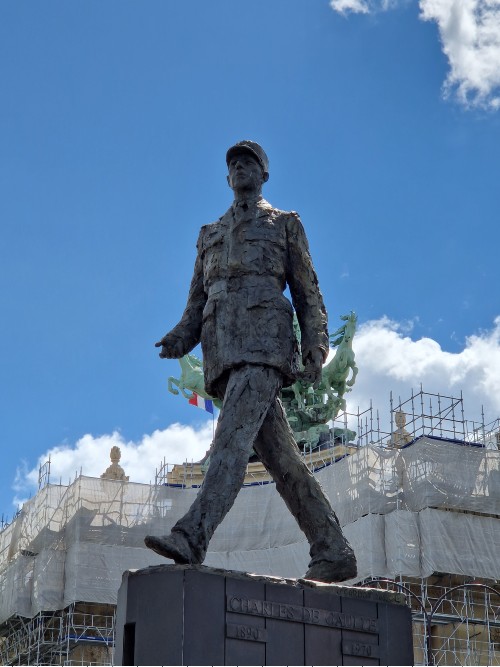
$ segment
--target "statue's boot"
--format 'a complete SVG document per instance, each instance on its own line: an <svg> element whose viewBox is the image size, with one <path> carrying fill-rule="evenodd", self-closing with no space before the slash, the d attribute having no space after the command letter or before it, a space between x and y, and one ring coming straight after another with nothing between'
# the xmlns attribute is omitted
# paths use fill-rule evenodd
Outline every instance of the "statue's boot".
<svg viewBox="0 0 500 667"><path fill-rule="evenodd" d="M306 579L329 583L337 583L355 578L357 574L357 566L354 554L350 555L345 554L333 560L321 560L312 565L305 574L303 578Z"/></svg>
<svg viewBox="0 0 500 667"><path fill-rule="evenodd" d="M280 401L276 400L269 409L254 445L255 451L275 481L277 489L299 526L306 536L310 545L310 554L311 558L305 578L332 583L355 578L357 574L357 568L355 555L349 543L343 534L338 520L316 477L310 472L301 455L290 428Z"/></svg>
<svg viewBox="0 0 500 667"><path fill-rule="evenodd" d="M172 532L170 535L158 537L159 536L146 536L144 541L147 547L151 549L160 555L170 559L174 560L176 564L189 564L197 562L195 557L187 540L181 532Z"/></svg>

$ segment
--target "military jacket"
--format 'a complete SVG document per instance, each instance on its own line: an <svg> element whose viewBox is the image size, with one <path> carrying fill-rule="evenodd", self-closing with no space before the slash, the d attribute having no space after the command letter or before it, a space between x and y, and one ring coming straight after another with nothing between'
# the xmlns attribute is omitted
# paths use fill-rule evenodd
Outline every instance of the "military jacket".
<svg viewBox="0 0 500 667"><path fill-rule="evenodd" d="M297 343L293 328L293 307L283 292L288 285L301 330L302 357L315 348L323 349L325 357L328 349L327 317L302 224L297 213L278 210L260 197L249 204L245 210L234 205L218 220L201 228L197 244L197 256L186 308L180 321L170 334L183 340L185 353L190 352L201 339L206 391L217 396L217 382L229 369L246 364L260 364L274 367L282 373L284 386L291 384L295 379L299 364Z"/></svg>

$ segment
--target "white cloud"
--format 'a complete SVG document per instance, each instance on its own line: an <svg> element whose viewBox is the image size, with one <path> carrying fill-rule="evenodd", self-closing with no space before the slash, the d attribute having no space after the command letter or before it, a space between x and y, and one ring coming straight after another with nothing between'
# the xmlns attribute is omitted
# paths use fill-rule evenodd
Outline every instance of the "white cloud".
<svg viewBox="0 0 500 667"><path fill-rule="evenodd" d="M387 11L396 7L407 1L408 0L330 0L330 5L333 10L345 16L351 13L359 13L363 14L374 13L382 11Z"/></svg>
<svg viewBox="0 0 500 667"><path fill-rule="evenodd" d="M369 4L366 0L331 0L330 5L334 10L343 15L347 14L351 12L356 13L369 13L371 8Z"/></svg>
<svg viewBox="0 0 500 667"><path fill-rule="evenodd" d="M421 20L437 22L443 51L448 60L450 69L443 85L443 93L445 97L454 96L466 107L476 107L494 110L500 109L500 0L420 0ZM371 13L388 10L402 3L397 0L331 0L330 5L334 10L343 15L350 13Z"/></svg>
<svg viewBox="0 0 500 667"><path fill-rule="evenodd" d="M497 110L500 106L500 0L420 0L421 18L425 20L431 20L437 23L444 52L450 64L450 70L444 85L445 96L455 93L460 101L467 106L476 106Z"/></svg>
<svg viewBox="0 0 500 667"><path fill-rule="evenodd" d="M155 471L164 459L169 463L181 463L186 460L200 460L208 449L212 440L212 419L197 427L174 424L163 430L156 430L150 435L144 435L139 442L126 441L119 432L98 436L86 434L73 445L66 444L56 446L41 455L35 467L29 471L24 461L19 467L13 487L17 494L13 504L18 505L20 494L26 495L37 490L39 466L47 461L50 456L51 462L51 481L66 483L81 471L83 475L99 477L110 464L109 453L114 444L122 449L120 464L132 482L148 483L154 480Z"/></svg>
<svg viewBox="0 0 500 667"><path fill-rule="evenodd" d="M376 12L385 12L396 7L407 0L330 0L330 7L335 11L344 16L352 12L354 14L372 14Z"/></svg>
<svg viewBox="0 0 500 667"><path fill-rule="evenodd" d="M404 400L410 397L412 389L419 392L421 384L424 391L458 397L463 390L466 419L477 421L481 420L481 411L483 405L487 421L492 421L500 416L500 317L495 318L493 329L467 337L464 349L457 353L445 352L435 340L426 337L413 341L408 334L408 323L401 324L384 318L367 322L361 326L355 336L353 345L359 372L353 392L348 395L349 411L355 411L359 405L363 410L369 406L371 400L385 414L389 414L389 395L392 390L394 397Z"/></svg>

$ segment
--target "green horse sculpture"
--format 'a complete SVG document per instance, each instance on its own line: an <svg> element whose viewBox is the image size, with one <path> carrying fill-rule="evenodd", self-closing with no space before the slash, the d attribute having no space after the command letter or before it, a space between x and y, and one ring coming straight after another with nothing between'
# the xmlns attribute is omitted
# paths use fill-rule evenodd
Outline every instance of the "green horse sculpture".
<svg viewBox="0 0 500 667"><path fill-rule="evenodd" d="M351 311L349 315L341 316L341 319L345 322L335 333L330 335L330 341L333 347L337 347L336 353L333 359L323 368L321 381L318 390L324 390L330 400L334 400L337 398L342 398L341 409L345 411L345 401L343 397L346 392L351 391L356 379L358 373L358 369L355 360L355 355L352 346L353 338L356 330L357 318L356 314Z"/></svg>
<svg viewBox="0 0 500 667"><path fill-rule="evenodd" d="M221 401L208 395L205 389L202 361L192 354L188 354L178 360L181 367L181 378L175 378L171 375L168 379L168 391L175 395L182 394L185 398L190 399L195 393L203 398L212 400L215 406L220 409L222 405Z"/></svg>
<svg viewBox="0 0 500 667"><path fill-rule="evenodd" d="M337 349L333 359L323 367L321 379L317 388L299 378L291 387L282 390L282 398L289 422L298 442L308 442L312 444L319 439L321 433L329 431L327 422L336 418L339 412L346 409L345 394L350 391L355 382L358 373L352 343L356 329L357 317L353 311L348 315L340 316L343 323L330 337L331 346ZM180 378L168 377L168 390L175 395L181 394L188 399L195 393L203 398L211 399L216 407L221 408L221 401L208 395L205 389L202 361L191 353L179 359L181 370ZM294 319L294 329L300 348L300 329L295 316Z"/></svg>

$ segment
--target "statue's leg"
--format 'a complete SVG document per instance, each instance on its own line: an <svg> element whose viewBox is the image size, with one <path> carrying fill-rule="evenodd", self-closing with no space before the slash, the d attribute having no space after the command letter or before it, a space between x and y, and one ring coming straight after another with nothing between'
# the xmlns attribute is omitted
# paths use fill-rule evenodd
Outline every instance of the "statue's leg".
<svg viewBox="0 0 500 667"><path fill-rule="evenodd" d="M254 445L254 449L276 483L278 491L309 541L311 559L307 576L327 581L342 581L356 576L356 560L352 549L343 534L337 518L319 483L306 466L300 454L287 420L280 400L276 399L269 409Z"/></svg>
<svg viewBox="0 0 500 667"><path fill-rule="evenodd" d="M178 562L202 563L204 559L208 544L215 530L232 506L244 480L250 452L268 410L274 401L281 386L281 374L272 368L248 365L231 371L229 378L210 456L210 464L201 489L187 514L176 523L170 536L160 537L148 536L145 541L148 546L157 552Z"/></svg>

